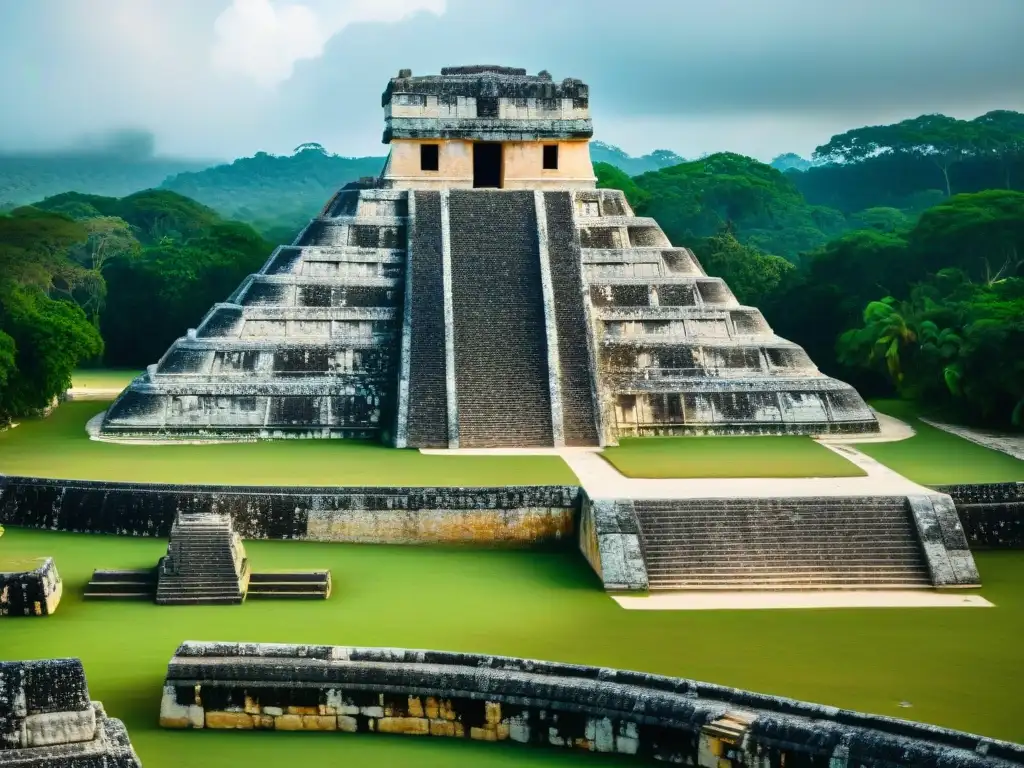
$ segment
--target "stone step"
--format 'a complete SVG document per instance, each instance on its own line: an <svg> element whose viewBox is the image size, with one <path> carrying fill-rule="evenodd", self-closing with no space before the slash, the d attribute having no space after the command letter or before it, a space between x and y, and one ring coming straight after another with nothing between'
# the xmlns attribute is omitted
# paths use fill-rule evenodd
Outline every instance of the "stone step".
<svg viewBox="0 0 1024 768"><path fill-rule="evenodd" d="M684 566L693 565L715 565L728 566L735 565L770 566L782 563L791 563L795 566L806 567L826 567L831 565L846 566L861 564L868 566L881 566L895 564L903 565L908 562L907 556L896 556L886 557L870 553L861 557L840 557L836 558L820 557L763 557L755 555L748 557L739 556L717 557L684 555L648 558L648 569L678 565Z"/></svg>
<svg viewBox="0 0 1024 768"><path fill-rule="evenodd" d="M898 528L874 530L859 530L825 529L810 525L805 527L778 530L712 526L681 529L669 529L653 530L641 528L642 537L646 542L670 544L691 541L703 542L708 540L727 542L753 541L758 542L785 541L811 541L833 545L837 542L850 541L854 543L891 541L901 543L916 541L916 533L911 529Z"/></svg>
<svg viewBox="0 0 1024 768"><path fill-rule="evenodd" d="M86 592L100 593L111 592L123 592L146 591L153 593L156 587L156 582L124 581L117 582L111 581L90 581L86 587Z"/></svg>
<svg viewBox="0 0 1024 768"><path fill-rule="evenodd" d="M258 591L250 590L247 595L247 599L318 599L322 600L327 598L326 590L310 591L275 591L277 590Z"/></svg>
<svg viewBox="0 0 1024 768"><path fill-rule="evenodd" d="M744 579L728 580L721 580L711 583L686 581L672 582L668 581L650 584L651 590L724 591L759 591L818 590L887 590L932 589L930 582L857 582L852 580L848 582L779 582L765 583Z"/></svg>
<svg viewBox="0 0 1024 768"><path fill-rule="evenodd" d="M221 597L205 596L200 598L182 597L174 597L158 598L156 602L163 605L225 605L242 604L243 600L241 597Z"/></svg>
<svg viewBox="0 0 1024 768"><path fill-rule="evenodd" d="M271 592L292 592L315 591L326 591L328 584L325 582L262 582L258 583L250 583L248 591L248 595Z"/></svg>
<svg viewBox="0 0 1024 768"><path fill-rule="evenodd" d="M719 553L726 555L730 553L751 554L762 552L767 554L788 553L798 550L808 552L838 552L861 553L865 551L877 551L915 553L920 552L920 547L911 538L901 541L890 538L868 539L851 542L843 539L829 540L805 540L780 538L762 539L739 538L730 540L703 541L694 537L666 542L655 542L643 541L643 548L646 554L656 556L677 553Z"/></svg>
<svg viewBox="0 0 1024 768"><path fill-rule="evenodd" d="M142 591L104 592L95 592L87 589L83 594L83 598L89 600L142 600L151 601L155 598L152 590Z"/></svg>
<svg viewBox="0 0 1024 768"><path fill-rule="evenodd" d="M717 563L709 562L690 562L684 561L648 562L647 573L695 573L705 571L775 571L779 570L809 573L845 573L860 570L869 570L873 571L890 570L924 572L927 568L911 562L888 561L884 562L868 562L858 561L806 563L779 560L775 562L745 564L739 561Z"/></svg>
<svg viewBox="0 0 1024 768"><path fill-rule="evenodd" d="M236 582L217 583L211 582L180 582L172 584L159 585L157 589L158 593L162 594L170 592L219 591L240 591L240 585Z"/></svg>
<svg viewBox="0 0 1024 768"><path fill-rule="evenodd" d="M651 583L680 582L692 582L700 584L733 580L759 582L890 582L908 582L919 581L927 578L925 572L886 572L853 569L848 572L838 573L794 571L780 568L781 569L752 573L741 571L725 570L715 573L647 573Z"/></svg>
<svg viewBox="0 0 1024 768"><path fill-rule="evenodd" d="M888 524L909 521L907 513L903 511L889 515L867 515L851 511L843 514L829 515L807 512L795 513L783 515L742 514L717 513L710 510L697 512L686 510L682 510L677 512L641 515L637 516L641 523L690 522L721 521L722 523L739 524L746 522L766 524L777 524L812 520L831 525L850 525L856 523L867 523Z"/></svg>

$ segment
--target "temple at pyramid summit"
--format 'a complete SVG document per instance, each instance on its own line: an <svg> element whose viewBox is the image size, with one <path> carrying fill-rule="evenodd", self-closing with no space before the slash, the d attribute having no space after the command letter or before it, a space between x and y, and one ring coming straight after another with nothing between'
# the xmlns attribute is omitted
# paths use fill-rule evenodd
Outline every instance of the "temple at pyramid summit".
<svg viewBox="0 0 1024 768"><path fill-rule="evenodd" d="M406 69L390 80L382 96L389 156L379 177L348 185L337 193L291 244L277 248L260 270L214 307L122 393L105 415L99 432L107 438L375 438L399 447L593 446L614 444L619 436L691 434L816 434L877 432L875 416L852 387L821 374L800 347L775 335L757 309L740 305L721 278L708 276L689 249L672 245L654 219L636 216L618 190L597 189L588 149L592 131L588 85L504 66L445 67L440 75L414 76Z"/></svg>

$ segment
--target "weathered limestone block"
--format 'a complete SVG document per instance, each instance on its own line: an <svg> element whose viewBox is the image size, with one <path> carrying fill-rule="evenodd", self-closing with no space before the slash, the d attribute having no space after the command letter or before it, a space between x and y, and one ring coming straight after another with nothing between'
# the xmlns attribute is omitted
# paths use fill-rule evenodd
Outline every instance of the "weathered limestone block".
<svg viewBox="0 0 1024 768"><path fill-rule="evenodd" d="M121 722L107 717L101 703L90 701L81 660L76 659L52 659L26 662L0 662L0 764L37 768L75 768L89 766L104 766L108 768L139 768L140 764Z"/></svg>
<svg viewBox="0 0 1024 768"><path fill-rule="evenodd" d="M927 496L909 496L908 501L934 586L976 586L980 584L980 579L952 499L944 494L934 494Z"/></svg>
<svg viewBox="0 0 1024 768"><path fill-rule="evenodd" d="M28 747L36 747L87 741L91 740L95 735L97 720L95 711L91 707L85 710L68 712L53 712L27 715L22 725L22 745Z"/></svg>
<svg viewBox="0 0 1024 768"><path fill-rule="evenodd" d="M603 582L605 589L611 591L620 590L643 591L648 588L647 571L640 539L640 530L632 501L625 499L591 499L587 497L583 503L579 536L580 548L587 560Z"/></svg>
<svg viewBox="0 0 1024 768"><path fill-rule="evenodd" d="M55 612L62 596L63 583L52 558L46 558L39 561L26 561L24 570L0 572L0 617L31 616L48 616ZM0 499L4 496L0 486Z"/></svg>
<svg viewBox="0 0 1024 768"><path fill-rule="evenodd" d="M383 733L391 733L413 735L428 735L430 731L429 723L428 719L415 717L382 717L377 720L377 731Z"/></svg>
<svg viewBox="0 0 1024 768"><path fill-rule="evenodd" d="M224 712L212 711L205 714L205 727L213 729L231 729L250 730L254 728L253 716L242 712Z"/></svg>

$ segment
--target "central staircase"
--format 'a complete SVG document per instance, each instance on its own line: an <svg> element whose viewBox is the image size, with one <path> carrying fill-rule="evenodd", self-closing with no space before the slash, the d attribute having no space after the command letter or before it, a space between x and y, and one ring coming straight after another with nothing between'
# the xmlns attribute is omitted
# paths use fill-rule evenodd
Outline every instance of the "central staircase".
<svg viewBox="0 0 1024 768"><path fill-rule="evenodd" d="M830 498L636 500L635 504L650 590L819 589L888 589L929 588L933 584L905 497Z"/></svg>
<svg viewBox="0 0 1024 768"><path fill-rule="evenodd" d="M249 580L249 566L240 537L233 532L229 516L225 514L207 513L180 513L173 524L167 554L159 563L156 599L157 604L238 604L244 602Z"/></svg>

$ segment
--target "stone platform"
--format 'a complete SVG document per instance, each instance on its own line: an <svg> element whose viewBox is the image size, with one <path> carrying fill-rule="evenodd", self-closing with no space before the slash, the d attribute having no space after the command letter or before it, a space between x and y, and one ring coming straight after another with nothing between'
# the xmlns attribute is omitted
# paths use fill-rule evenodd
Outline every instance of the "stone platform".
<svg viewBox="0 0 1024 768"><path fill-rule="evenodd" d="M1024 765L1024 746L927 725L854 712L688 680L626 671L504 657L388 648L185 642L169 662L160 708L160 725L169 729L300 730L400 734L536 744L596 753L618 753L710 768L729 768L753 765L826 765L835 768L888 768L930 766L1006 768Z"/></svg>
<svg viewBox="0 0 1024 768"><path fill-rule="evenodd" d="M14 566L20 570L4 570L0 562L0 617L31 616L51 616L56 610L63 592L63 583L52 558L43 558Z"/></svg>
<svg viewBox="0 0 1024 768"><path fill-rule="evenodd" d="M154 569L126 571L96 570L86 588L84 597L96 600L150 599L161 605L214 605L241 604L248 596L263 599L328 599L332 585L329 570L252 573L241 538L233 529L230 514L214 512L183 512L177 514L171 529L167 553Z"/></svg>
<svg viewBox="0 0 1024 768"><path fill-rule="evenodd" d="M107 717L101 703L90 701L82 662L77 659L51 659L34 661L0 662L0 765L22 768L141 768L141 764L131 745L123 722Z"/></svg>
<svg viewBox="0 0 1024 768"><path fill-rule="evenodd" d="M866 471L866 477L785 479L636 479L626 477L594 452L568 452L563 456L583 483L586 493L579 529L580 548L609 590L724 590L887 589L979 586L980 580L955 504L949 496L915 484L847 446L832 447Z"/></svg>

